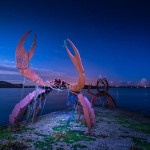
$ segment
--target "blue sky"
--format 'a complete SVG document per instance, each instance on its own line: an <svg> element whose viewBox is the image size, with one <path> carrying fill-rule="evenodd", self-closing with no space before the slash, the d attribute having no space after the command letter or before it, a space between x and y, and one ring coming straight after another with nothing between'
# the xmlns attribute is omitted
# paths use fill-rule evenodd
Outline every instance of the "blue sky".
<svg viewBox="0 0 150 150"><path fill-rule="evenodd" d="M87 82L95 82L99 75L107 77L109 81L123 82L130 81L138 82L142 79L150 80L150 65L149 61L150 51L150 8L149 10L150 2L147 0L142 1L132 0L116 0L112 1L108 0L104 1L94 0L50 0L44 1L36 0L28 0L24 1L14 0L15 1L7 0L2 0L0 3L0 17L1 21L0 28L0 80L17 81L22 81L22 78L15 68L15 52L18 41L25 32L31 29L33 31L26 41L25 48L29 49L35 33L37 36L37 46L35 54L31 61L31 67L35 69L43 78L53 79L59 77L70 82L75 82L77 79L77 73L63 46L63 41L69 37L79 50L85 71Z"/></svg>

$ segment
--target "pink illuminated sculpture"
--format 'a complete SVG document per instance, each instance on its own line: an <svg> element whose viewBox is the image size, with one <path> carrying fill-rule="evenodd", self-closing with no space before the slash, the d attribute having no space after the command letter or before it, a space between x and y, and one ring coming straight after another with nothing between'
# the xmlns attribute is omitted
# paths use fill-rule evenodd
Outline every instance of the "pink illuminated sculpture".
<svg viewBox="0 0 150 150"><path fill-rule="evenodd" d="M68 39L67 40L70 44L74 51L75 55L75 56L72 55L69 50L65 42L65 47L67 51L69 56L73 63L78 73L79 78L77 84L75 85L70 85L70 92L73 94L77 95L77 97L79 100L83 108L84 118L86 123L88 127L88 130L89 134L92 134L92 131L91 130L94 124L95 116L94 111L91 104L87 98L81 93L81 89L83 89L85 84L85 80L84 69L82 65L82 61L81 60L80 55L77 49L72 42Z"/></svg>
<svg viewBox="0 0 150 150"><path fill-rule="evenodd" d="M10 125L12 125L13 126L16 122L18 125L22 125L20 124L19 123L23 121L23 119L26 114L28 109L33 109L33 111L35 110L32 108L27 108L29 107L29 103L30 105L30 107L34 107L34 105L31 105L33 102L33 101L36 97L37 95L39 99L40 97L40 95L44 94L46 90L42 89L38 89L36 90L35 90L31 93L30 93L23 99L18 103L15 106L12 112L9 117L9 121ZM38 110L37 108L35 112L34 112L34 116L36 116ZM27 121L25 121L23 125L22 123L23 126L29 121L28 118L27 119ZM32 111L28 112L29 113L28 115L27 117L31 117L29 116L32 114L30 114L31 112ZM44 98L43 96L42 98Z"/></svg>
<svg viewBox="0 0 150 150"><path fill-rule="evenodd" d="M24 43L27 37L31 31L28 31L28 32L24 34L18 44L16 51L16 66L21 74L26 78L34 82L42 88L38 88L31 93L30 93L15 106L12 112L9 117L9 122L12 128L14 128L19 125L20 126L24 126L30 119L31 121L31 115L34 122L35 119L36 121L36 117L41 106L42 101L46 98L47 94L53 89L56 90L60 90L64 88L70 89L70 93L75 95L79 100L83 108L84 116L85 121L88 127L88 131L91 135L92 131L91 131L94 124L95 116L94 111L91 104L87 98L80 91L84 88L85 82L84 67L83 69L82 63L79 52L72 42L68 39L67 40L73 49L75 53L75 56L72 55L69 50L65 41L65 47L69 56L73 63L78 73L79 78L77 84L73 85L71 85L59 79L55 79L53 82L45 81L29 67L29 62L34 54L36 45L36 37L35 35L33 43L29 52L27 52L24 48Z"/></svg>
<svg viewBox="0 0 150 150"><path fill-rule="evenodd" d="M30 68L29 67L29 63L31 59L34 54L36 45L36 36L34 36L34 40L30 50L28 53L24 48L24 43L27 37L31 31L28 31L27 33L22 36L21 40L20 40L16 49L16 66L21 74L26 78L34 82L38 85L45 87L44 89L40 88L35 89L32 93L30 93L16 105L12 111L12 112L9 117L9 123L13 129L16 125L23 126L28 122L31 117L32 113L33 114L32 119L36 121L36 117L41 106L41 102L45 99L47 95L52 89L56 89L55 86L55 84L51 82L45 81L41 78L40 78L38 74L37 74ZM26 121L23 120L26 119Z"/></svg>

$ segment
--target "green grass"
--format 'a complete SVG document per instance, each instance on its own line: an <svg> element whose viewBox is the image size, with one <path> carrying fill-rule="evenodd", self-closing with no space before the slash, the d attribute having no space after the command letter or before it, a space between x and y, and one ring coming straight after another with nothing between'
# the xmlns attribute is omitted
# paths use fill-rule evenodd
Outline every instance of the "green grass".
<svg viewBox="0 0 150 150"><path fill-rule="evenodd" d="M19 133L23 133L27 131L31 131L35 130L35 128L31 128L23 127L22 128L18 128L17 131Z"/></svg>
<svg viewBox="0 0 150 150"><path fill-rule="evenodd" d="M65 138L67 136L66 133L56 132L58 133L54 133L52 136L56 141L60 141L60 140Z"/></svg>
<svg viewBox="0 0 150 150"><path fill-rule="evenodd" d="M119 125L120 124L125 125L126 126L137 131L145 133L150 134L150 123L139 123L141 122L137 123L134 123L134 119L133 121L125 119L122 117L116 117L116 119Z"/></svg>
<svg viewBox="0 0 150 150"><path fill-rule="evenodd" d="M134 143L137 148L140 148L144 150L150 150L150 143L148 143L145 139L135 138L137 137L132 137L132 139Z"/></svg>
<svg viewBox="0 0 150 150"><path fill-rule="evenodd" d="M67 132L66 131L66 136L63 140L63 142L70 143L70 144L75 142L82 141L94 141L95 139L96 138L86 136L84 132L85 131L71 130Z"/></svg>
<svg viewBox="0 0 150 150"><path fill-rule="evenodd" d="M12 132L7 128L9 127L0 127L0 139L13 140L17 139L13 137L12 136L13 132Z"/></svg>
<svg viewBox="0 0 150 150"><path fill-rule="evenodd" d="M68 126L66 125L61 125L59 126L58 126L51 128L55 131L60 131L58 132L62 131L60 132L65 131L66 131L70 130Z"/></svg>
<svg viewBox="0 0 150 150"><path fill-rule="evenodd" d="M23 129L22 127L20 131L31 131L35 130L35 128L31 128L23 127Z"/></svg>
<svg viewBox="0 0 150 150"><path fill-rule="evenodd" d="M37 141L39 142L35 142L34 145L34 146L39 149L43 149L46 148L44 149L48 148L52 149L52 146L47 144L46 142L42 141Z"/></svg>
<svg viewBox="0 0 150 150"><path fill-rule="evenodd" d="M140 149L145 150L150 150L150 143L147 142L146 139L134 137L132 136L119 136L122 138L131 138L134 144L132 147L137 148L139 148L136 150L142 150Z"/></svg>
<svg viewBox="0 0 150 150"><path fill-rule="evenodd" d="M52 149L52 144L57 144L57 142L64 142L70 144L80 141L91 141L95 140L95 138L86 136L84 132L84 131L71 130L67 125L63 125L66 124L66 121L64 120L58 122L61 124L61 125L53 127L52 129L56 132L51 135L53 136L44 135L46 134L36 133L39 137L40 136L44 137L43 140L44 141L39 141L34 143L35 147L41 149L46 149L44 148L51 149ZM74 145L74 147L75 149L79 147L80 148L85 148L85 146L79 145ZM74 121L74 119L73 117L71 121Z"/></svg>
<svg viewBox="0 0 150 150"><path fill-rule="evenodd" d="M61 125L66 125L67 123L67 121L65 120L61 120L57 122Z"/></svg>
<svg viewBox="0 0 150 150"><path fill-rule="evenodd" d="M53 130L58 131L60 132L58 132L53 134L52 136L57 142L60 141L61 138L62 142L71 143L77 142L80 141L88 141L95 140L95 138L86 136L84 132L85 131L71 130L66 126L56 126L58 127L54 127ZM62 133L62 131L65 131L65 133Z"/></svg>
<svg viewBox="0 0 150 150"><path fill-rule="evenodd" d="M138 131L145 133L150 134L150 124L148 123L144 123L142 124L131 124L130 127L131 128Z"/></svg>
<svg viewBox="0 0 150 150"><path fill-rule="evenodd" d="M50 148L53 146L51 145L57 142L64 142L68 144L70 144L80 141L92 141L96 140L95 138L91 137L85 135L84 131L72 130L68 129L68 126L66 129L66 126L57 126L59 127L54 127L54 130L58 132L52 134L52 136L51 136L40 134L37 135L45 137L43 139L43 141L39 141L34 144L37 147L42 149L43 148L47 146L49 148ZM64 131L65 129L65 133L62 133L62 131Z"/></svg>
<svg viewBox="0 0 150 150"><path fill-rule="evenodd" d="M118 124L129 125L131 124L131 121L128 120L120 116L119 116L115 118L117 119L116 120Z"/></svg>
<svg viewBox="0 0 150 150"><path fill-rule="evenodd" d="M72 116L70 122L75 122L76 121L76 117L74 116Z"/></svg>
<svg viewBox="0 0 150 150"><path fill-rule="evenodd" d="M52 149L52 144L56 143L55 142L54 139L50 136L46 136L48 137L45 137L43 141L38 141L34 143L34 146L39 149Z"/></svg>

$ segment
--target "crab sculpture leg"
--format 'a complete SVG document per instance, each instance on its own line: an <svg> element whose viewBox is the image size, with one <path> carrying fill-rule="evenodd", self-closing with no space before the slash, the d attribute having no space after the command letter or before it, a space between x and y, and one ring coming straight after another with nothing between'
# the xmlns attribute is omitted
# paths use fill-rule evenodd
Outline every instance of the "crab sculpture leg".
<svg viewBox="0 0 150 150"><path fill-rule="evenodd" d="M84 115L85 121L88 127L88 131L90 135L92 131L91 131L94 124L95 116L94 111L91 104L87 98L81 93L81 89L83 89L85 84L85 80L84 69L82 65L82 63L79 52L78 51L74 44L68 39L67 40L73 49L75 54L75 56L72 55L69 49L66 44L65 42L65 47L67 52L75 67L78 73L78 77L79 77L77 84L73 85L70 85L70 92L76 95L80 102L83 108Z"/></svg>
<svg viewBox="0 0 150 150"><path fill-rule="evenodd" d="M95 102L96 101L99 96L99 95L92 92L91 91L92 84L90 84L89 83L88 88L87 94L88 93L92 95L92 97L90 101L92 105L93 107Z"/></svg>
<svg viewBox="0 0 150 150"><path fill-rule="evenodd" d="M14 127L15 129L15 125L19 126L17 125L22 126L19 123L23 121L23 119L26 114L28 109L32 109L28 107L30 106L31 107L30 105L32 104L35 97L37 95L38 98L40 95L45 93L45 90L43 89L37 89L39 90L35 90L27 95L27 96L18 103L16 104L9 117L9 123L13 129ZM27 120L29 116L30 117L31 114L28 114ZM38 95L36 94L38 91ZM26 121L25 124L23 126L27 123ZM35 113L37 110L36 108L36 110ZM44 98L43 96L42 98Z"/></svg>

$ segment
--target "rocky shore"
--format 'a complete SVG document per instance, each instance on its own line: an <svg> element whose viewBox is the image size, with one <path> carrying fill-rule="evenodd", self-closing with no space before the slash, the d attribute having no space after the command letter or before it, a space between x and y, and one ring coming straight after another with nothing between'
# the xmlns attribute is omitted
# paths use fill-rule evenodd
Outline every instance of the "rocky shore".
<svg viewBox="0 0 150 150"><path fill-rule="evenodd" d="M150 119L145 117L141 115L117 109L113 110L110 110L99 107L94 107L96 116L95 125L93 129L94 136L87 135L87 129L86 125L82 125L81 122L77 123L76 120L77 114L75 113L71 120L70 125L67 125L67 121L71 114L71 111L55 112L39 117L37 123L29 123L26 127L19 130L20 131L13 132L9 130L8 126L0 126L0 149L3 150L10 149L17 150L21 150L25 149L30 150L51 150L49 149L58 150L74 150L78 149L101 150L150 150Z"/></svg>

